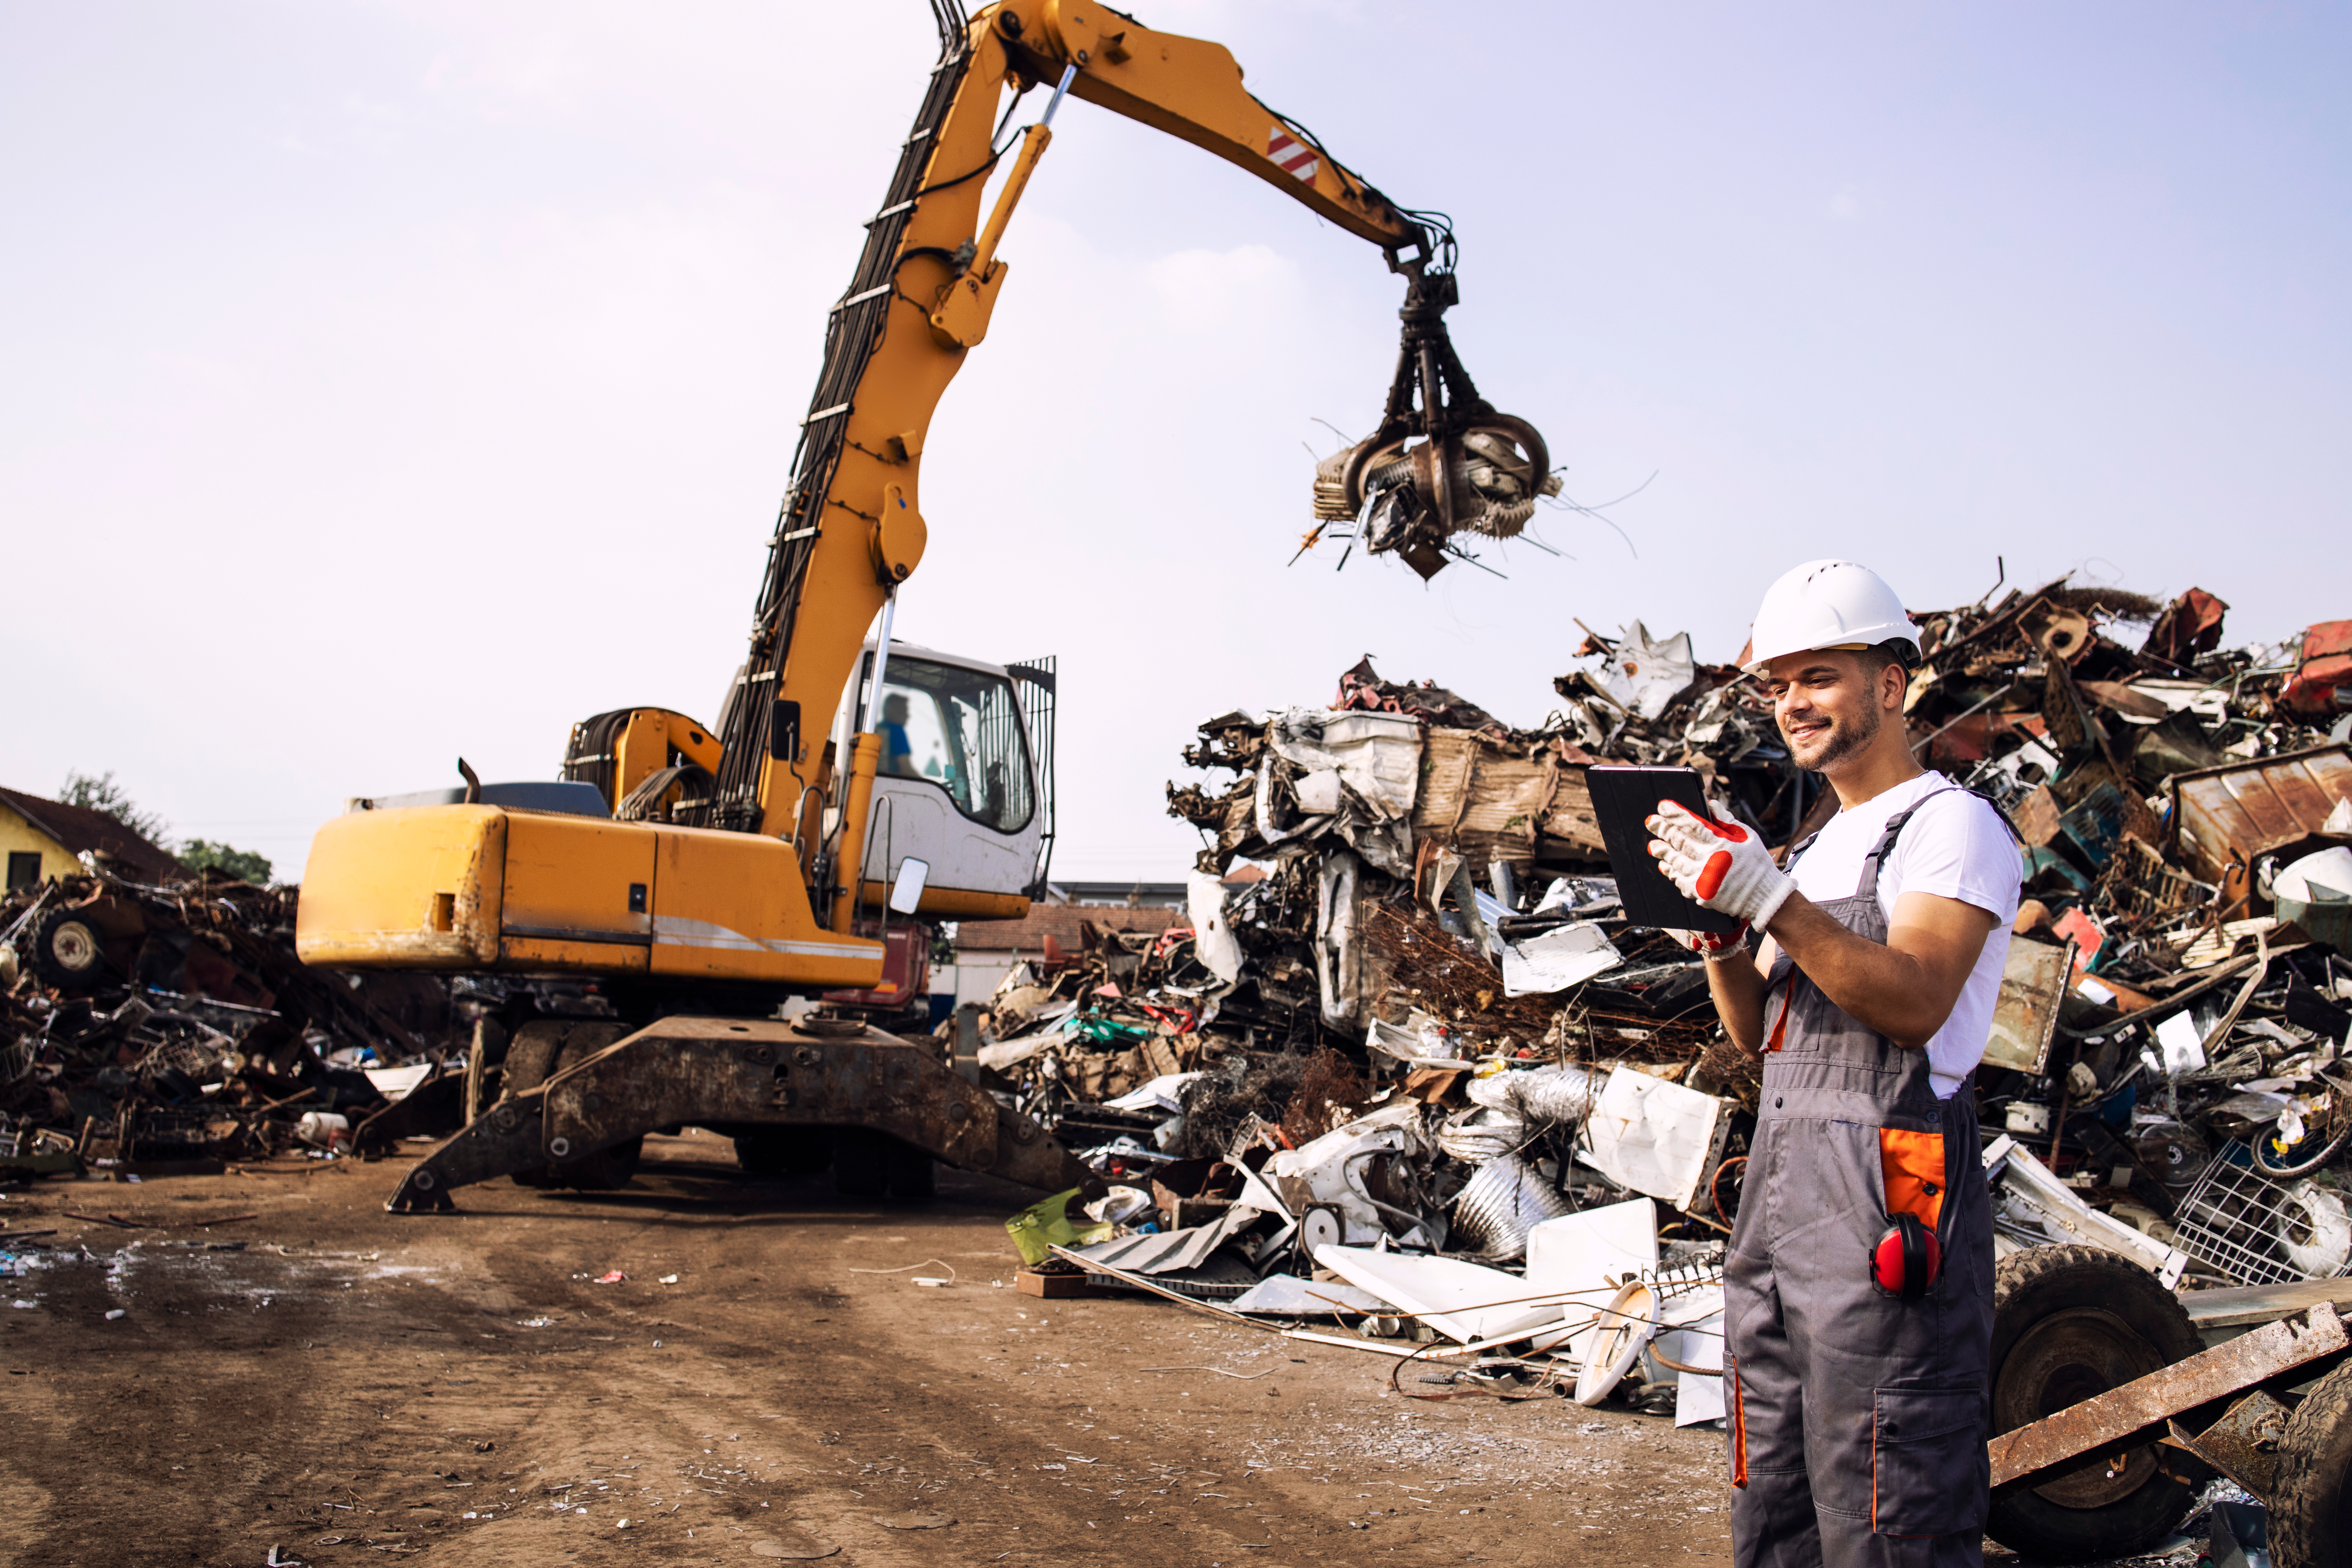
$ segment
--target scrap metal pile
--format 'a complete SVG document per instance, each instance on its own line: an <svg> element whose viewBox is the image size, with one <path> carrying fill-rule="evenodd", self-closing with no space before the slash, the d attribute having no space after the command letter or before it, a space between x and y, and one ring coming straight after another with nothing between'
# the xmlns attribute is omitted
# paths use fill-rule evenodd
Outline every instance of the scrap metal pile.
<svg viewBox="0 0 2352 1568"><path fill-rule="evenodd" d="M347 977L305 968L293 951L296 889L261 888L211 873L165 886L145 885L98 868L13 892L0 905L0 1179L113 1165L130 1173L217 1168L218 1161L263 1158L298 1144L348 1149L353 1131L437 1068L448 1049L449 995L439 981L410 977L354 986Z"/></svg>
<svg viewBox="0 0 2352 1568"><path fill-rule="evenodd" d="M1102 939L1049 973L1018 969L986 1016L981 1058L1114 1185L1082 1213L1055 1199L1014 1224L1030 1261L1286 1318L1339 1317L1364 1333L1493 1348L1562 1356L1579 1373L1617 1359L1651 1373L1639 1399L1696 1420L1720 1413L1719 1380L1705 1369L1721 1240L1736 1215L1759 1077L1716 1026L1700 963L1666 935L1624 920L1585 787L1588 766L1625 762L1686 764L1782 853L1829 818L1835 797L1790 762L1760 689L1636 624L1613 639L1589 634L1556 711L1535 730L1515 729L1457 693L1349 669L1329 706L1212 719L1184 760L1233 781L1169 786L1170 810L1204 831L1186 931ZM2168 1285L2260 1284L2346 1273L2352 1261L2344 1151L2352 1139L2352 623L2326 624L2277 647L2221 649L2222 602L2196 589L2169 603L2065 583L1918 616L1925 657L1906 708L1916 755L1998 802L2019 833L2026 892L1979 1092L2004 1248L2086 1240L2134 1258ZM1646 1304L1617 1296L1648 1279Z"/></svg>

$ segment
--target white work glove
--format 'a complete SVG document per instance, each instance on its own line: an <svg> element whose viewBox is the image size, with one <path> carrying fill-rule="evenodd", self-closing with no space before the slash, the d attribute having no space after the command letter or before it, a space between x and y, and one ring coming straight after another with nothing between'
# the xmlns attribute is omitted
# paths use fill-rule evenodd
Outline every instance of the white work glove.
<svg viewBox="0 0 2352 1568"><path fill-rule="evenodd" d="M1644 823L1654 835L1648 849L1683 894L1706 908L1738 918L1759 929L1765 929L1796 887L1779 868L1757 835L1735 823L1697 816L1677 803L1661 801L1658 811Z"/></svg>
<svg viewBox="0 0 2352 1568"><path fill-rule="evenodd" d="M1730 933L1671 929L1665 933L1690 951L1712 962L1742 953L1750 925L1743 920Z"/></svg>

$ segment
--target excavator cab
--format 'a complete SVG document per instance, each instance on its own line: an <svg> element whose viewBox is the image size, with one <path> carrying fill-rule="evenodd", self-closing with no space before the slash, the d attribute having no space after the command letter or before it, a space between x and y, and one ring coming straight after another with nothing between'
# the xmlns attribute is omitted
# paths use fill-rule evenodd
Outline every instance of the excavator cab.
<svg viewBox="0 0 2352 1568"><path fill-rule="evenodd" d="M883 741L859 876L860 910L879 911L907 858L920 858L929 868L916 916L932 920L1018 918L1042 889L1052 846L1052 714L1055 674L1051 658L1006 668L894 640L877 699L873 687L876 645L869 641L834 723L831 741L835 776L847 774L856 714L867 712ZM835 837L837 812L826 813L827 839Z"/></svg>

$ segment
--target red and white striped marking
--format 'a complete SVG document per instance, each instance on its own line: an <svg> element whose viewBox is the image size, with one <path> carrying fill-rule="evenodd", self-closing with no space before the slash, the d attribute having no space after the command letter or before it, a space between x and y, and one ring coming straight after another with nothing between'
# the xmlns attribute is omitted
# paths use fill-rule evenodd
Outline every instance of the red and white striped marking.
<svg viewBox="0 0 2352 1568"><path fill-rule="evenodd" d="M1287 174L1303 182L1313 184L1318 169L1318 158L1313 149L1297 139L1277 123L1270 132L1266 156Z"/></svg>

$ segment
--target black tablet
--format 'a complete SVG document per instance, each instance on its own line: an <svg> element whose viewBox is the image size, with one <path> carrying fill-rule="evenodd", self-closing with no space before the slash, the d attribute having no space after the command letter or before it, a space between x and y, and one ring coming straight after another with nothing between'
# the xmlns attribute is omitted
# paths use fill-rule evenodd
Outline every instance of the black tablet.
<svg viewBox="0 0 2352 1568"><path fill-rule="evenodd" d="M1734 932L1740 923L1731 916L1706 909L1683 895L1647 850L1652 836L1644 823L1663 801L1675 801L1701 817L1709 816L1700 775L1691 768L1668 766L1593 765L1586 771L1587 784L1628 921L1639 925L1719 933Z"/></svg>

